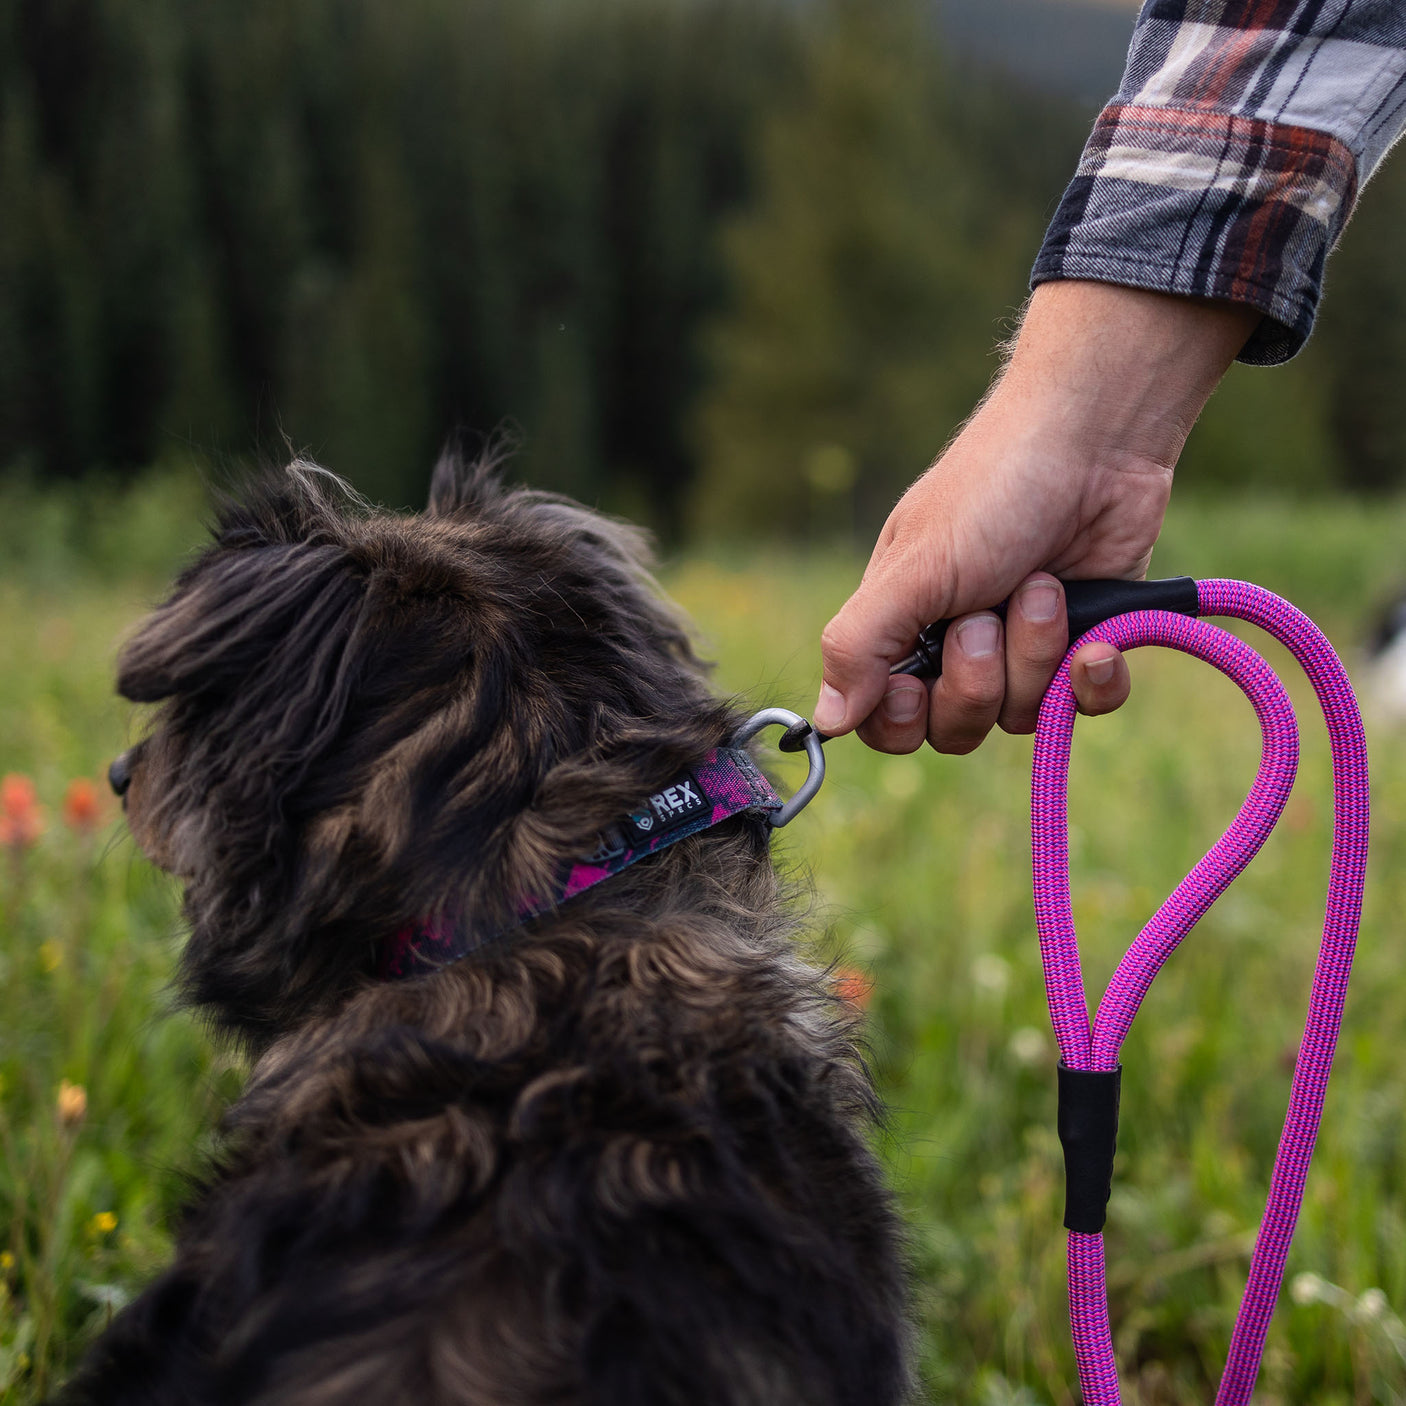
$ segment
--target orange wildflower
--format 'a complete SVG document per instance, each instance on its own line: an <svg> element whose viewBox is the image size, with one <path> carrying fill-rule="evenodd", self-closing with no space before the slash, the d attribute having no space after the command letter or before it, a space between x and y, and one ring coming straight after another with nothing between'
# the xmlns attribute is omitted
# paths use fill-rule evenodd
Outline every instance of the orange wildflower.
<svg viewBox="0 0 1406 1406"><path fill-rule="evenodd" d="M103 808L99 789L90 778L80 777L71 781L67 789L62 809L63 821L73 830L80 833L90 833L101 823Z"/></svg>
<svg viewBox="0 0 1406 1406"><path fill-rule="evenodd" d="M60 1123L66 1127L75 1127L84 1120L87 1110L87 1095L84 1087L64 1079L60 1084L56 1100L56 1110Z"/></svg>
<svg viewBox="0 0 1406 1406"><path fill-rule="evenodd" d="M28 776L12 773L0 778L0 845L17 850L28 848L36 842L43 830L43 815L37 801L34 783Z"/></svg>
<svg viewBox="0 0 1406 1406"><path fill-rule="evenodd" d="M863 971L851 966L840 966L833 971L832 979L835 991L841 1000L850 1005L859 1009L867 1008L874 989L873 982Z"/></svg>

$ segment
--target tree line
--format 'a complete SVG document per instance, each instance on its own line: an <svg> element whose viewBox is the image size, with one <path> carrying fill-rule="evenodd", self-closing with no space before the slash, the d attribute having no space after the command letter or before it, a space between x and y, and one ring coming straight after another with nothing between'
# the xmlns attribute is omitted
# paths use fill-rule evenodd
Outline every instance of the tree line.
<svg viewBox="0 0 1406 1406"><path fill-rule="evenodd" d="M129 474L184 455L227 462L304 450L394 504L418 502L436 449L449 433L513 435L523 476L647 520L662 530L833 532L868 526L949 435L993 371L995 342L1018 308L1039 235L1082 141L1089 114L951 65L918 0L223 0L0 0L0 472L48 479ZM1185 467L1192 479L1394 486L1406 455L1406 413L1394 391L1406 362L1406 275L1392 255L1406 183L1390 166L1369 192L1330 274L1329 317L1309 353L1287 372L1247 373L1214 404Z"/></svg>

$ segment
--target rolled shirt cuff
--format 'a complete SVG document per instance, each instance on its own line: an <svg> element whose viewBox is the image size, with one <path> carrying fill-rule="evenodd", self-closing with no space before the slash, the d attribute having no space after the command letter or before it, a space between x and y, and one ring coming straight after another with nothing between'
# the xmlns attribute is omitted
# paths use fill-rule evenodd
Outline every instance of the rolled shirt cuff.
<svg viewBox="0 0 1406 1406"><path fill-rule="evenodd" d="M1102 112L1048 231L1031 276L1031 286L1057 279L1086 279L1184 295L1228 300L1257 307L1266 316L1237 358L1252 364L1275 364L1293 357L1310 334L1321 292L1325 261L1352 209L1358 186L1356 161L1347 145L1323 131L1213 111L1114 103Z"/></svg>

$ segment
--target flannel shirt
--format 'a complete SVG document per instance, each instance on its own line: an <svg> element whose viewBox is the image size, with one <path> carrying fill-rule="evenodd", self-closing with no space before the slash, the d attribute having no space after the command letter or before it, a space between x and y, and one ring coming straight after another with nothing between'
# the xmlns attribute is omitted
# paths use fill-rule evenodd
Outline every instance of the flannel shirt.
<svg viewBox="0 0 1406 1406"><path fill-rule="evenodd" d="M1035 264L1031 287L1052 279L1086 279L1247 303L1267 314L1239 359L1270 365L1292 357L1310 333L1320 294L1325 260L1351 212L1358 192L1406 125L1406 4L1399 0L1146 0L1136 25L1120 90L1098 119Z"/></svg>

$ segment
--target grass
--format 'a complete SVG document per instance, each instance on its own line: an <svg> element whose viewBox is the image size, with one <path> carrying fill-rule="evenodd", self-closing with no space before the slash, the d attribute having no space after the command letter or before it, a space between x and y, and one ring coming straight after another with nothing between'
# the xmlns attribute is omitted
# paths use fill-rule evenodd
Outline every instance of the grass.
<svg viewBox="0 0 1406 1406"><path fill-rule="evenodd" d="M0 770L33 777L46 812L44 834L0 871L0 1400L28 1404L54 1385L85 1341L165 1257L168 1218L241 1074L188 1015L173 1011L165 986L179 939L174 890L138 859L114 819L96 833L64 824L61 801L72 777L96 777L134 727L109 690L115 647L190 536L190 507L159 487L102 497L109 518L141 524L128 548L111 520L91 525L78 498L0 502L0 530L15 546L0 582ZM1028 740L999 737L969 759L878 757L851 740L832 745L826 789L778 843L784 859L811 871L828 927L817 944L870 974L873 1061L892 1115L881 1146L909 1218L919 1281L923 1372L931 1399L987 1404L1076 1400L1063 1294L1062 1173L1054 1129L1053 1054L1028 896ZM1107 1238L1115 1333L1127 1398L1147 1403L1207 1401L1224 1355L1278 1136L1321 918L1331 820L1327 751L1303 685L1285 671L1305 733L1305 761L1281 831L1160 976L1125 1049L1122 1129ZM1302 1219L1260 1383L1261 1401L1369 1402L1406 1398L1406 1087L1400 1077L1406 997L1398 956L1406 870L1406 749L1396 734L1371 730L1376 806L1373 859L1357 975ZM1254 770L1258 742L1250 710L1231 686L1193 661L1149 652L1134 658L1135 698L1118 716L1078 726L1072 795L1075 904L1092 988L1166 893L1230 818ZM1323 622L1351 664L1367 608L1396 579L1406 507L1242 502L1181 505L1159 547L1159 573L1244 575L1289 595ZM816 633L858 574L847 556L697 551L668 567L668 587L696 617L725 686L757 701L807 707L814 696Z"/></svg>

